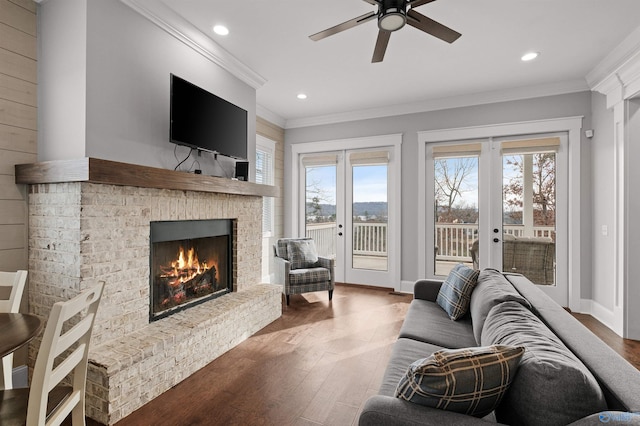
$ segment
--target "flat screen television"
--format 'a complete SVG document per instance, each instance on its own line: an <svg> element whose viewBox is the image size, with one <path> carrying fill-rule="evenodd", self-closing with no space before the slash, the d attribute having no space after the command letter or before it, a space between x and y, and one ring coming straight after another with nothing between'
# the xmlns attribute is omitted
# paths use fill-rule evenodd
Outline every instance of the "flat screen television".
<svg viewBox="0 0 640 426"><path fill-rule="evenodd" d="M176 144L183 145L199 150L217 153L222 155L245 160L247 159L247 111L171 73L170 112L170 141Z"/></svg>

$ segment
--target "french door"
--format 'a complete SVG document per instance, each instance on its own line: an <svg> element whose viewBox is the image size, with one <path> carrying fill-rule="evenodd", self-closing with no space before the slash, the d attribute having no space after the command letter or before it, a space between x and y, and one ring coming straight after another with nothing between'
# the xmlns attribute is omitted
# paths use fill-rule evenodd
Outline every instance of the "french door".
<svg viewBox="0 0 640 426"><path fill-rule="evenodd" d="M456 263L465 263L477 269L490 268L524 275L563 306L568 306L568 227L567 218L568 158L567 154L568 136L564 133L495 138L473 141L456 141L427 144L427 200L433 200L433 214L428 216L427 235L433 235L433 256L428 276L444 277Z"/></svg>
<svg viewBox="0 0 640 426"><path fill-rule="evenodd" d="M394 190L399 184L399 172L397 168L399 149L393 146L302 153L298 155L298 180L297 233L314 239L319 255L335 259L336 282L397 288L399 283L399 190Z"/></svg>

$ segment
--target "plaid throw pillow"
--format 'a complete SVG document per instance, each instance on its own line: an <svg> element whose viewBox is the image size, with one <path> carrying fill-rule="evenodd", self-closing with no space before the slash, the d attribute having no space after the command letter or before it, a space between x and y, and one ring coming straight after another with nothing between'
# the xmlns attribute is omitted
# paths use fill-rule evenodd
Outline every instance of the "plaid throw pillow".
<svg viewBox="0 0 640 426"><path fill-rule="evenodd" d="M289 261L291 264L291 269L297 269L310 268L318 266L318 258L314 241L312 240L305 239L303 240L287 241L287 250Z"/></svg>
<svg viewBox="0 0 640 426"><path fill-rule="evenodd" d="M476 285L478 276L480 271L472 269L462 264L457 264L451 271L447 278L443 283L440 289L436 300L437 304L443 308L452 320L458 320L466 314L469 308L471 298L471 294Z"/></svg>
<svg viewBox="0 0 640 426"><path fill-rule="evenodd" d="M410 365L405 375L401 378L395 393L396 397L415 403L435 408L481 417L490 413L501 401L517 371L520 360L525 351L524 347L502 346L491 346L487 347L468 348L451 350L447 349L435 352L430 357L419 360Z"/></svg>

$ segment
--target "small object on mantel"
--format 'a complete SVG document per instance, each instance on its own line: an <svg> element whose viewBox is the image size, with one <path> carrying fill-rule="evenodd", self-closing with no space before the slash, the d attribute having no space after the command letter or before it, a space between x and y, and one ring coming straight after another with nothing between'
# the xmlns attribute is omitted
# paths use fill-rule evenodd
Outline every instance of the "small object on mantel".
<svg viewBox="0 0 640 426"><path fill-rule="evenodd" d="M75 160L67 160L49 161L30 164L15 165L15 182L19 184L35 184L73 182L82 182L163 189L185 190L253 196L279 197L279 188L273 186L212 176L198 175L171 170L86 157Z"/></svg>

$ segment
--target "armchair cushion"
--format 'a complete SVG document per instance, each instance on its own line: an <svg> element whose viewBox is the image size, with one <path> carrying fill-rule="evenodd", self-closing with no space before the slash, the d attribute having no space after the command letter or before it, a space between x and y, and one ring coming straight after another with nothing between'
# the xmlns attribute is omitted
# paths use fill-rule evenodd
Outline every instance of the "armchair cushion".
<svg viewBox="0 0 640 426"><path fill-rule="evenodd" d="M302 239L298 240L291 240L287 242L287 246L288 260L290 261L292 270L311 268L318 266L318 257L314 241L310 239Z"/></svg>
<svg viewBox="0 0 640 426"><path fill-rule="evenodd" d="M290 270L289 277L289 284L292 286L302 285L316 283L323 283L327 281L331 281L330 270L322 267L316 268L304 268L300 269Z"/></svg>

